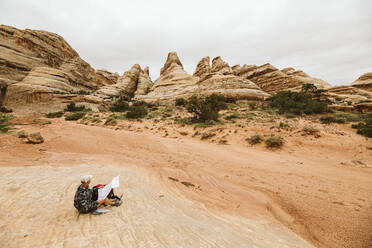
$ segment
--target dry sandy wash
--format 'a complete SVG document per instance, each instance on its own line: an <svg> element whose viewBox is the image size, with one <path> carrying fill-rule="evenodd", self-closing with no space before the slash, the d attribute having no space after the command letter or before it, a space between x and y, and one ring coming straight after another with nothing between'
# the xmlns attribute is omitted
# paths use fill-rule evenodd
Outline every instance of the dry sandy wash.
<svg viewBox="0 0 372 248"><path fill-rule="evenodd" d="M372 155L365 150L370 141L364 141L363 147L357 142L348 141L349 149L340 149L331 144L340 144L342 139L317 147L294 147L280 151L271 151L239 145L218 145L185 137L167 138L145 132L141 133L87 126L53 119L53 124L44 126L30 125L22 128L28 131L41 131L46 141L39 145L24 144L13 135L0 135L0 247L7 247L260 247L265 248L276 247L372 247L372 173L371 169ZM115 175L120 175L120 187L117 191L124 194L124 205L112 208L109 213L100 216L78 215L73 206L73 197L82 174L94 174L92 184L108 182ZM362 159L365 166L361 168L339 165L343 161L349 161L354 158Z"/></svg>

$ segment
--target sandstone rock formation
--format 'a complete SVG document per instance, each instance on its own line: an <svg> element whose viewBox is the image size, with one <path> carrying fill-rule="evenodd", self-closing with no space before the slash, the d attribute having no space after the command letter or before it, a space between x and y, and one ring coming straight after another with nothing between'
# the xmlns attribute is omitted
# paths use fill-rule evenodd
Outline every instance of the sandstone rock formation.
<svg viewBox="0 0 372 248"><path fill-rule="evenodd" d="M366 73L361 76L355 81L351 84L353 86L357 88L358 88L372 92L372 72L368 72L370 73Z"/></svg>
<svg viewBox="0 0 372 248"><path fill-rule="evenodd" d="M109 99L120 98L128 100L132 99L135 96L146 95L152 85L152 82L149 76L149 70L147 66L143 71L140 66L141 65L136 64L131 67L131 69L125 72L122 76L118 77L117 82L114 84L104 86L95 92L93 95L103 99Z"/></svg>
<svg viewBox="0 0 372 248"><path fill-rule="evenodd" d="M209 57L205 57L199 62L194 74L200 75L197 83L199 95L209 95L213 93L218 93L223 95L229 98L240 99L259 100L263 100L271 95L263 91L254 83L247 79L234 75L232 68L224 61L223 61L221 57L217 57L212 60L212 66L209 72L201 73L207 64L209 65Z"/></svg>
<svg viewBox="0 0 372 248"><path fill-rule="evenodd" d="M319 79L310 77L305 73L301 71L296 71L292 68L287 68L280 70L268 63L260 66L252 65L235 66L233 71L235 75L248 79L257 84L260 88L269 93L275 93L282 90L295 90L300 88L302 84L309 83L314 84L318 89L323 89L331 87L331 85L324 81Z"/></svg>
<svg viewBox="0 0 372 248"><path fill-rule="evenodd" d="M196 83L198 80L198 78L190 75L185 71L181 62L178 57L176 52L170 52L166 61L160 72L160 76L154 83L147 95L139 96L136 98L139 100L144 100L148 102L159 102L164 101L173 100L178 97L185 97L194 93L197 89Z"/></svg>
<svg viewBox="0 0 372 248"><path fill-rule="evenodd" d="M102 70L96 70L95 73L96 71L97 82L98 82L100 86L107 85L109 85L116 84L119 77L119 74L117 73L112 73L106 70L100 69Z"/></svg>
<svg viewBox="0 0 372 248"><path fill-rule="evenodd" d="M262 91L259 87L249 80L234 75L232 70L228 64L220 57L216 57L212 62L212 66L210 66L210 61L209 57L205 57L198 63L193 76L189 75L184 69L180 60L175 52L170 52L168 56L167 60L160 73L160 77L156 81L148 94L138 98L150 102L163 102L174 101L175 99L180 97L187 98L195 94L200 96L204 96L216 93L222 94L229 98L262 100L270 95Z"/></svg>
<svg viewBox="0 0 372 248"><path fill-rule="evenodd" d="M70 47L68 43L60 36L46 31L27 30L21 30L0 24L0 87L2 92L0 102L7 103L11 103L14 101L27 102L28 100L37 101L50 101L53 93L67 93L76 92L82 90L89 92L98 88L101 83L99 83L94 69L87 63L81 59L76 51Z"/></svg>

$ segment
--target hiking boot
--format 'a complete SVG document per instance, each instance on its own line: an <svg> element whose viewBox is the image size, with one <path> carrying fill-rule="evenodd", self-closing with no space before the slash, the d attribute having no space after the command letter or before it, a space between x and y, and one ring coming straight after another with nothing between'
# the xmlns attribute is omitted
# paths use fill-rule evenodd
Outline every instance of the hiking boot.
<svg viewBox="0 0 372 248"><path fill-rule="evenodd" d="M117 207L121 205L122 203L122 201L116 201L113 206L116 206Z"/></svg>

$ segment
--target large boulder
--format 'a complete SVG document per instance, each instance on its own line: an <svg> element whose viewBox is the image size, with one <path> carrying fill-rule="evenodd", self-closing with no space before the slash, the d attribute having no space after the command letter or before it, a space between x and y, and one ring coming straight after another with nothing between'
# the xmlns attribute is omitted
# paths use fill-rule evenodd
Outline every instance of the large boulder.
<svg viewBox="0 0 372 248"><path fill-rule="evenodd" d="M368 72L370 73L366 73L361 76L355 81L351 84L354 87L358 88L372 92L372 72Z"/></svg>
<svg viewBox="0 0 372 248"><path fill-rule="evenodd" d="M34 144L39 144L44 142L44 138L41 136L40 132L36 132L36 133L29 134L26 139L27 141L27 143Z"/></svg>

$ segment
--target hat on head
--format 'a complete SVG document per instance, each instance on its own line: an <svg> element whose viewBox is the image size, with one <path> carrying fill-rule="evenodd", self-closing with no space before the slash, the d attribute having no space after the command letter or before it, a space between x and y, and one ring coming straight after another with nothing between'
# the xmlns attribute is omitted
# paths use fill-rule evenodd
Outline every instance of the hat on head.
<svg viewBox="0 0 372 248"><path fill-rule="evenodd" d="M84 183L86 183L91 180L92 176L93 175L85 175L81 178L81 182Z"/></svg>

